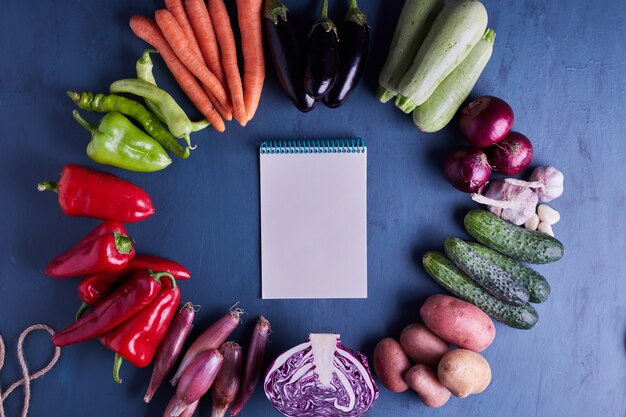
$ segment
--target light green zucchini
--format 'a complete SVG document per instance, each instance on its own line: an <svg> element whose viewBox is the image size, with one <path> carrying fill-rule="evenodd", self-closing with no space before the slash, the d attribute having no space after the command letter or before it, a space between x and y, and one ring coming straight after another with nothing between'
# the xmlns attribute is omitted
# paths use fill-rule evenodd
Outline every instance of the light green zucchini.
<svg viewBox="0 0 626 417"><path fill-rule="evenodd" d="M431 96L421 105L413 110L413 122L422 132L435 132L446 126L454 116L471 91L492 55L495 32L488 28L482 37L469 54L435 90Z"/></svg>
<svg viewBox="0 0 626 417"><path fill-rule="evenodd" d="M376 93L378 100L385 103L398 94L398 88L402 78L411 65L422 43L426 37L436 17L443 7L443 0L406 0L397 23L385 64L379 76L379 86Z"/></svg>
<svg viewBox="0 0 626 417"><path fill-rule="evenodd" d="M426 38L422 44L411 66L404 75L400 83L398 95L396 99L396 106L406 113L410 112L416 107L424 103L444 79L467 57L474 46L482 37L487 26L487 13L485 7L478 0L460 0L445 6L436 19Z"/></svg>

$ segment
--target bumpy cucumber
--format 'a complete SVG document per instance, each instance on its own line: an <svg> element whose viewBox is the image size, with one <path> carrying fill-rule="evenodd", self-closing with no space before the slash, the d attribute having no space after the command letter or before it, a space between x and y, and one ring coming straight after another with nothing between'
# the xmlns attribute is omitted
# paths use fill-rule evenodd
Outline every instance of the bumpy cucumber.
<svg viewBox="0 0 626 417"><path fill-rule="evenodd" d="M474 46L481 38L487 26L488 17L485 7L478 0L459 0L446 5L437 17L432 27L414 59L413 63L404 75L400 83L396 106L407 113L423 103L429 98L440 83L467 57Z"/></svg>
<svg viewBox="0 0 626 417"><path fill-rule="evenodd" d="M448 124L469 94L489 61L493 51L493 44L495 40L495 32L488 28L483 36L468 55L441 83L424 103L413 110L413 123L423 132L437 132Z"/></svg>
<svg viewBox="0 0 626 417"><path fill-rule="evenodd" d="M457 238L448 238L445 242L444 246L447 257L474 281L495 297L504 302L515 305L525 305L529 300L529 293L525 286L507 271L492 263L462 240Z"/></svg>
<svg viewBox="0 0 626 417"><path fill-rule="evenodd" d="M509 273L525 284L530 296L529 301L535 303L542 303L548 299L550 292L550 286L544 277L533 269L521 264L513 259L490 249L480 244L468 241L468 245L478 252L486 259Z"/></svg>
<svg viewBox="0 0 626 417"><path fill-rule="evenodd" d="M376 94L380 102L385 103L397 95L400 82L402 78L411 65L422 43L426 37L436 17L443 7L443 0L406 0L402 9L391 43L385 64L379 76L379 86Z"/></svg>
<svg viewBox="0 0 626 417"><path fill-rule="evenodd" d="M479 242L490 248L515 259L535 264L541 264L554 262L562 258L564 252L564 248L561 242L550 236L516 226L501 219L486 210L474 209L465 216L464 223L467 232Z"/></svg>
<svg viewBox="0 0 626 417"><path fill-rule="evenodd" d="M511 327L521 329L530 329L536 324L539 318L536 310L529 304L518 306L507 304L495 298L474 282L449 260L444 254L437 252L427 252L423 258L423 265L427 273L439 284L458 297L472 303L497 320Z"/></svg>

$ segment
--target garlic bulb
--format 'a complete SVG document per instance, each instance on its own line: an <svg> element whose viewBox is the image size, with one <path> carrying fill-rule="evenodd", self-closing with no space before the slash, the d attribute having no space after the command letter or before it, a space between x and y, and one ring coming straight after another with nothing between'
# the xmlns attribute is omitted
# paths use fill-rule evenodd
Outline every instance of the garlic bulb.
<svg viewBox="0 0 626 417"><path fill-rule="evenodd" d="M556 168L552 167L536 167L529 178L529 181L525 181L507 177L506 182L514 185L523 186L535 189L539 201L544 202L549 202L561 196L564 189L564 174Z"/></svg>
<svg viewBox="0 0 626 417"><path fill-rule="evenodd" d="M482 204L488 205L491 212L502 219L510 222L516 225L522 225L530 218L536 214L536 208L538 201L538 197L530 188L511 184L502 180L498 180L491 183L485 196L478 194L471 194L472 200Z"/></svg>

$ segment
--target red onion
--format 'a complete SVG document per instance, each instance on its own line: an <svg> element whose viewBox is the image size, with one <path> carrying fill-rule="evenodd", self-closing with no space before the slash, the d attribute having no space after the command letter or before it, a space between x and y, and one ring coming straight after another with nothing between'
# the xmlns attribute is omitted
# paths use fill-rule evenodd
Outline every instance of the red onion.
<svg viewBox="0 0 626 417"><path fill-rule="evenodd" d="M233 403L231 410L231 416L235 416L241 411L252 395L258 383L262 371L266 347L270 330L270 322L261 315L254 329L247 355L245 367L240 389Z"/></svg>
<svg viewBox="0 0 626 417"><path fill-rule="evenodd" d="M159 387L176 362L182 350L185 341L193 326L193 321L195 313L193 305L189 301L183 307L173 321L168 330L159 347L155 357L155 362L148 389L144 397L146 403L150 402L155 392Z"/></svg>
<svg viewBox="0 0 626 417"><path fill-rule="evenodd" d="M235 309L228 313L212 325L199 336L188 349L183 358L176 373L170 382L175 387L179 379L189 364L201 353L213 349L218 349L236 328L240 321L240 316L244 311L240 309Z"/></svg>
<svg viewBox="0 0 626 417"><path fill-rule="evenodd" d="M191 364L186 368L179 381L175 395L168 404L163 417L177 417L186 409L201 398L209 389L217 376L223 361L223 355L217 350L213 349L205 352L197 356Z"/></svg>
<svg viewBox="0 0 626 417"><path fill-rule="evenodd" d="M491 169L485 153L480 149L469 147L460 147L453 152L445 163L445 173L455 187L461 191L473 193L481 191L488 182L490 178Z"/></svg>
<svg viewBox="0 0 626 417"><path fill-rule="evenodd" d="M496 171L504 175L516 175L522 172L530 165L533 154L533 148L529 139L523 135L517 132L510 132L508 136L497 144L486 149L485 151L490 162Z"/></svg>
<svg viewBox="0 0 626 417"><path fill-rule="evenodd" d="M462 135L466 138L467 142L476 147L483 148L493 145L503 140L510 131L514 122L514 116L511 107L503 100L499 98L491 96L482 96L472 101L471 103L461 110L461 115L459 119L459 125Z"/></svg>
<svg viewBox="0 0 626 417"><path fill-rule="evenodd" d="M211 389L212 399L212 417L223 417L228 408L235 398L240 385L242 373L243 359L241 347L237 343L231 342L226 342L220 349L224 359L221 369Z"/></svg>

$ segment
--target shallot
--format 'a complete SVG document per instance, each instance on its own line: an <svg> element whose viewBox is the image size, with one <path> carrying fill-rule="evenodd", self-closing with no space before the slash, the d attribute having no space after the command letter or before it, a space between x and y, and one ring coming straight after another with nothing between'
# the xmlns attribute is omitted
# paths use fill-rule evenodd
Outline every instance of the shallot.
<svg viewBox="0 0 626 417"><path fill-rule="evenodd" d="M485 150L489 161L496 171L504 175L517 175L526 169L531 164L533 153L533 148L529 139L525 136L517 132L510 132L506 138Z"/></svg>
<svg viewBox="0 0 626 417"><path fill-rule="evenodd" d="M513 125L514 117L511 107L503 100L499 98L491 96L483 96L474 100L468 105L461 110L461 115L459 119L459 125L461 133L470 144L479 148L483 148L488 147L497 143L504 139L510 131Z"/></svg>
<svg viewBox="0 0 626 417"><path fill-rule="evenodd" d="M264 357L270 329L270 322L261 315L254 329L249 348L240 388L234 401L231 410L231 415L235 416L241 411L252 395L258 383L263 367Z"/></svg>
<svg viewBox="0 0 626 417"><path fill-rule="evenodd" d="M534 189L540 202L549 202L561 196L564 188L564 174L556 168L548 166L549 167L539 167L535 168L529 178L528 182L517 179L510 178L505 180L508 182L515 185L525 186Z"/></svg>
<svg viewBox="0 0 626 417"><path fill-rule="evenodd" d="M188 302L182 308L171 324L156 353L154 366L148 389L144 397L146 403L150 402L155 392L159 387L176 362L182 350L183 345L189 334L193 326L193 322L195 311L192 303Z"/></svg>
<svg viewBox="0 0 626 417"><path fill-rule="evenodd" d="M491 212L502 219L518 225L522 225L536 213L536 208L538 201L536 194L530 188L514 185L502 180L498 180L491 183L485 196L475 193L470 196L475 201L482 204L488 205Z"/></svg>
<svg viewBox="0 0 626 417"><path fill-rule="evenodd" d="M208 350L217 349L221 346L234 330L240 322L240 317L243 312L241 309L234 309L228 313L212 325L199 336L188 349L181 362L176 373L170 382L175 387L179 379L189 364L200 354Z"/></svg>
<svg viewBox="0 0 626 417"><path fill-rule="evenodd" d="M197 356L189 365L181 376L174 396L168 404L163 417L178 417L186 409L201 398L209 389L217 376L223 361L223 355L217 350L213 349L205 352Z"/></svg>
<svg viewBox="0 0 626 417"><path fill-rule="evenodd" d="M453 152L445 163L445 172L454 187L464 192L480 192L488 182L490 178L491 170L489 163L485 154L482 150L471 147L460 147Z"/></svg>
<svg viewBox="0 0 626 417"><path fill-rule="evenodd" d="M224 358L222 366L214 383L211 389L212 401L212 417L223 417L236 396L241 380L243 360L241 347L236 342L227 342L219 349Z"/></svg>

